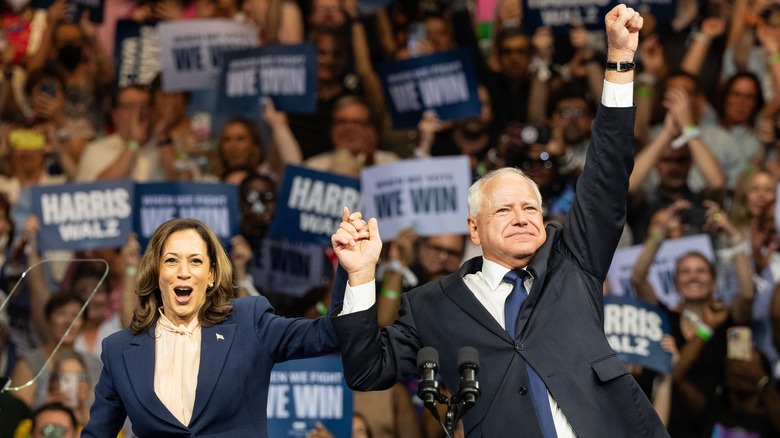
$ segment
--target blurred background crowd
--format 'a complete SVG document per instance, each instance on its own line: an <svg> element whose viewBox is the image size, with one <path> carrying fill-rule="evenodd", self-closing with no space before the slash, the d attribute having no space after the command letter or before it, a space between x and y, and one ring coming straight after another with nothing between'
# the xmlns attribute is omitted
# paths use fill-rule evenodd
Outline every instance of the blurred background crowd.
<svg viewBox="0 0 780 438"><path fill-rule="evenodd" d="M322 314L329 301L327 285L311 289L301 298L291 298L256 280L276 205L279 184L288 163L357 178L364 167L433 156L467 155L474 178L504 165L523 168L540 186L547 221L560 221L573 201L601 94L606 60L604 34L571 22L566 32L525 28L521 0L497 0L492 22L476 24L473 0L394 0L367 13L358 0L106 0L103 24L68 15L68 1L3 0L0 39L0 290L11 292L25 270L41 260L30 190L32 186L104 180L229 182L239 186L241 233L231 241L240 295L265 294L281 315L314 317ZM630 366L674 437L780 437L780 247L775 214L780 158L780 3L770 0L677 0L673 19L660 21L645 11L634 85L636 107L636 164L631 176L628 219L621 247L643 246L629 278L639 298L667 309L673 327L663 346L672 356L672 372L666 375ZM71 253L69 258L104 259L106 263L82 262L47 270L33 270L0 319L0 376L10 376L15 387L44 370L32 386L0 396L0 437L44 436L45 425L56 425L63 436L73 436L88 419L92 389L100 373L101 339L129 324L135 303L134 280L141 249L132 235L125 246ZM216 125L218 109L208 107L203 93L165 92L159 79L117 86L114 60L116 21L198 20L226 18L257 27L257 45L313 42L317 51L317 111L313 114L282 113L269 100L255 117L235 117ZM394 129L375 65L458 48L469 49L477 69L480 117L446 122L429 110L414 129ZM476 255L465 234L420 236L409 228L385 245L378 300L380 324L393 323L401 294L415 286L456 271L465 257ZM387 391L355 394L355 437L442 437L442 428L421 408L412 379ZM673 282L679 295L676 306L662 304L647 275L663 242L698 234L710 236L715 256L712 261L694 249L676 261ZM729 327L750 326L753 345L748 360L727 357ZM50 363L45 361L98 283L100 287ZM334 258L323 248L324 271L332 270ZM308 436L332 437L324 427L316 427Z"/></svg>

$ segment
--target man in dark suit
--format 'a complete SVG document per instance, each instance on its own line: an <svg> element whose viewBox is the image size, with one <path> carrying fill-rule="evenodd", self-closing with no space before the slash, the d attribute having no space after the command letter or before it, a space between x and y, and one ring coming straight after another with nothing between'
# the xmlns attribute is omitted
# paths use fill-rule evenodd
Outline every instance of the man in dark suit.
<svg viewBox="0 0 780 438"><path fill-rule="evenodd" d="M608 41L608 62L602 104L597 113L585 166L577 187L576 199L562 226L543 223L540 194L534 183L518 170L505 167L475 182L468 194L468 225L472 241L481 247L484 255L467 261L459 272L403 294L398 320L392 326L378 330L374 302L374 269L382 246L376 220L363 221L361 214L346 211L340 227L331 240L349 281L341 308L332 320L340 342L347 381L355 390L383 389L407 375L418 374L416 359L418 350L429 345L439 352L442 366L439 371L448 389L458 388L460 376L455 366L457 352L466 345L478 349L481 366L478 376L482 396L463 418L466 437L605 437L668 436L653 407L607 342L603 329L602 285L625 223L628 181L633 165L633 64L624 64L633 60L643 19L638 13L619 4L605 18ZM504 305L522 296L514 311L507 312ZM512 270L521 278L513 284L504 275Z"/></svg>

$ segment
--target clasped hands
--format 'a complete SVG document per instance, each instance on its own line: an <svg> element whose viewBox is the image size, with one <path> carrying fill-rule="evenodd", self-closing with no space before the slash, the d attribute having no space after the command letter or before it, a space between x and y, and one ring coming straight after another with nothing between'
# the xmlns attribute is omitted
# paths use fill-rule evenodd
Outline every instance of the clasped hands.
<svg viewBox="0 0 780 438"><path fill-rule="evenodd" d="M370 218L367 223L360 212L350 213L349 209L345 207L339 227L331 237L332 245L341 265L349 273L349 285L354 287L374 280L376 267L382 248L382 243L376 218Z"/></svg>

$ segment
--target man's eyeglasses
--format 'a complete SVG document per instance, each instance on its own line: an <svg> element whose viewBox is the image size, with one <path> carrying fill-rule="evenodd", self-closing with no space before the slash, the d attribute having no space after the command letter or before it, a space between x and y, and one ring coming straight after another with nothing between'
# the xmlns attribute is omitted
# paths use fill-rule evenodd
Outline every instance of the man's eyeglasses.
<svg viewBox="0 0 780 438"><path fill-rule="evenodd" d="M559 111L560 116L565 119L575 118L579 118L585 115L585 111L580 108L566 108Z"/></svg>
<svg viewBox="0 0 780 438"><path fill-rule="evenodd" d="M150 104L147 102L119 102L116 106L117 109L122 110L126 110L139 109L144 110L149 108Z"/></svg>
<svg viewBox="0 0 780 438"><path fill-rule="evenodd" d="M276 201L276 194L272 192L268 192L250 191L246 196L245 200L249 205L252 212L259 214L261 214L267 211L266 205Z"/></svg>
<svg viewBox="0 0 780 438"><path fill-rule="evenodd" d="M531 47L500 47L500 54L508 56L514 54L523 56L527 56L531 54Z"/></svg>
<svg viewBox="0 0 780 438"><path fill-rule="evenodd" d="M371 126L371 120L352 119L344 118L334 118L332 122L334 126L335 125L345 125L349 124L352 125L356 125L362 127Z"/></svg>

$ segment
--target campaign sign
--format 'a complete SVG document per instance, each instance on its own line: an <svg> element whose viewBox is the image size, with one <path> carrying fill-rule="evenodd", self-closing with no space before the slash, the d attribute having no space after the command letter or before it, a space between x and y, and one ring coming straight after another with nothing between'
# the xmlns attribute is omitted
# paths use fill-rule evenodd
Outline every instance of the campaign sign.
<svg viewBox="0 0 780 438"><path fill-rule="evenodd" d="M391 0L359 0L357 5L358 9L359 15L364 17L373 15L378 11L391 3Z"/></svg>
<svg viewBox="0 0 780 438"><path fill-rule="evenodd" d="M251 275L256 289L260 291L266 290L275 293L297 297L303 297L314 288L328 285L334 267L326 256L324 248L320 245L300 242L293 242L279 239L265 238L252 248L253 256L247 267L248 274Z"/></svg>
<svg viewBox="0 0 780 438"><path fill-rule="evenodd" d="M344 207L349 208L350 212L358 210L360 202L360 184L357 179L313 170L306 168L288 165L285 169L283 185L273 221L268 234L272 237L329 246L331 236L337 229L341 221Z"/></svg>
<svg viewBox="0 0 780 438"><path fill-rule="evenodd" d="M648 274L648 280L656 292L657 298L669 308L675 308L679 303L680 297L674 285L675 267L678 257L690 252L698 252L713 263L715 258L711 240L707 234L698 234L664 241L655 258ZM643 246L642 244L616 250L607 277L607 281L612 295L621 295L636 296L630 281L631 272Z"/></svg>
<svg viewBox="0 0 780 438"><path fill-rule="evenodd" d="M569 32L572 24L578 23L591 30L604 30L604 17L611 9L619 3L623 3L639 11L650 11L658 20L667 21L673 18L676 12L676 0L630 0L618 2L617 0L567 0L563 2L544 0L523 0L522 8L523 14L523 28L530 33L541 27L551 27L555 33Z"/></svg>
<svg viewBox="0 0 780 438"><path fill-rule="evenodd" d="M636 10L641 12L650 11L655 19L659 21L668 22L672 20L676 17L678 0L628 0L620 2L615 2L613 6L619 3L623 3ZM703 9L705 3L711 3L709 2L702 2L699 6Z"/></svg>
<svg viewBox="0 0 780 438"><path fill-rule="evenodd" d="M61 249L74 250L115 247L120 247L126 243L127 237L132 230L133 182L128 180L116 180L106 182L67 184L55 186L32 186L33 212L40 220L40 231L38 237L38 245L41 251Z"/></svg>
<svg viewBox="0 0 780 438"><path fill-rule="evenodd" d="M344 379L341 358L337 356L322 357L289 361L276 364L271 373L267 405L268 437L302 438L320 422L336 437L352 437L353 396Z"/></svg>
<svg viewBox="0 0 780 438"><path fill-rule="evenodd" d="M257 29L232 20L222 19L204 19L200 20L161 22L158 27L162 49L162 64L163 68L162 81L164 91L187 91L211 88L216 85L222 69L225 54L233 51L255 46L257 42Z"/></svg>
<svg viewBox="0 0 780 438"><path fill-rule="evenodd" d="M89 20L93 23L99 24L103 22L104 8L104 4L105 0L68 0L68 20L72 22L79 22L85 11L89 14ZM34 4L37 9L49 9L54 2L54 0L37 0Z"/></svg>
<svg viewBox="0 0 780 438"><path fill-rule="evenodd" d="M455 120L479 116L482 111L477 92L477 83L475 69L469 49L459 49L435 54L382 64L377 67L377 72L384 88L394 127L400 129L416 127L424 111L434 110L441 120Z"/></svg>
<svg viewBox="0 0 780 438"><path fill-rule="evenodd" d="M232 112L242 113L260 111L260 97L270 97L278 110L290 113L314 113L317 109L316 91L317 87L316 48L312 43L295 45L273 45L243 50L226 54L223 72L219 83L220 107Z"/></svg>
<svg viewBox="0 0 780 438"><path fill-rule="evenodd" d="M229 247L229 240L237 234L239 225L238 192L237 186L231 184L201 183L148 183L135 185L133 225L141 245L145 247L157 227L168 220L176 218L194 218L203 222L213 230L224 246Z"/></svg>
<svg viewBox="0 0 780 438"><path fill-rule="evenodd" d="M670 325L668 317L664 311L642 300L630 297L618 297L609 295L604 297L604 329L608 340L613 349L623 361L638 365L668 375L671 371L671 354L663 350L661 346L661 341L664 335L670 333Z"/></svg>
<svg viewBox="0 0 780 438"><path fill-rule="evenodd" d="M464 234L468 232L466 222L468 216L467 193L471 183L471 174L468 156L450 156L420 159L409 159L385 165L365 168L361 173L361 182L364 217L376 217L381 225L382 237L387 240L392 240L403 228L412 227L419 235L426 236L437 234Z"/></svg>
<svg viewBox="0 0 780 438"><path fill-rule="evenodd" d="M117 76L117 83L118 87L136 84L143 85L149 85L160 71L162 67L160 54L161 50L159 36L155 24L151 22L140 23L132 20L118 20L116 26L116 34L114 55L115 69Z"/></svg>

